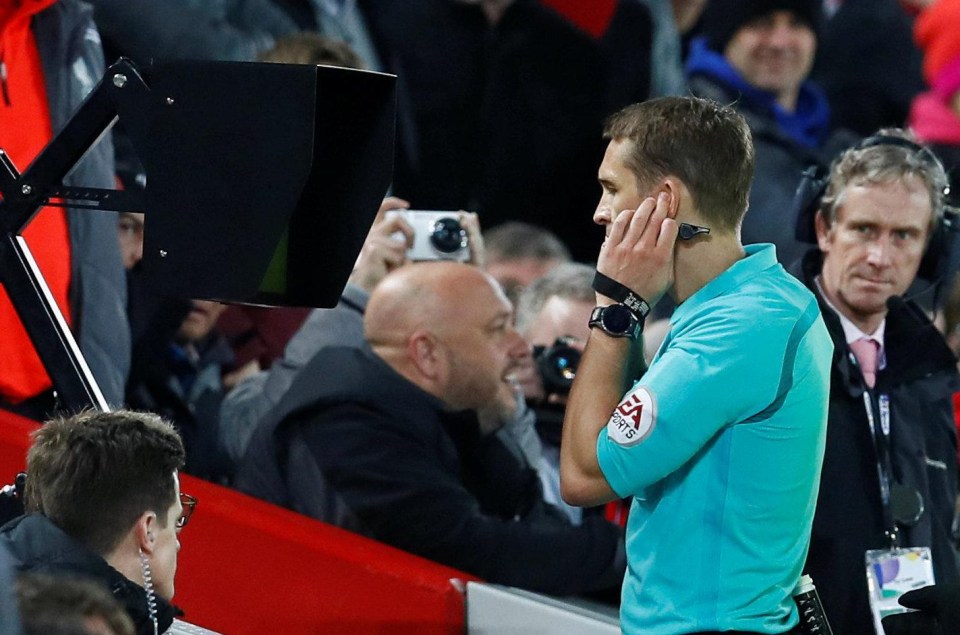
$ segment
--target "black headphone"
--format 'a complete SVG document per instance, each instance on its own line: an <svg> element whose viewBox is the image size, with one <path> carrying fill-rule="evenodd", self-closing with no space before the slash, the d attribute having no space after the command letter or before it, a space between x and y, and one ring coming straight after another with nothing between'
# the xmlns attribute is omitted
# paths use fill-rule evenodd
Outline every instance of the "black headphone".
<svg viewBox="0 0 960 635"><path fill-rule="evenodd" d="M792 208L796 222L795 229L795 238L801 242L817 244L815 217L820 208L822 198L829 184L829 170L821 165L812 165L802 172L801 179L795 194ZM933 284L938 284L945 275L949 264L950 248L953 238L952 234L960 232L960 215L946 208L931 237L918 270L917 276ZM927 148L904 138L888 135L875 135L865 139L855 146L852 150L860 150L879 145L890 145L902 147L915 152L925 162L942 170L943 166L938 158Z"/></svg>

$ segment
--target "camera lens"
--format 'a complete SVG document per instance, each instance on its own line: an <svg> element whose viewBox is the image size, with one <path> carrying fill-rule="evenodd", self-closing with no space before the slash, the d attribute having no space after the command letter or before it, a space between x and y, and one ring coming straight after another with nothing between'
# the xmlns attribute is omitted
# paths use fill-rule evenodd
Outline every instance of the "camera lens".
<svg viewBox="0 0 960 635"><path fill-rule="evenodd" d="M430 244L438 251L442 253L449 254L454 253L467 246L467 235L465 231L458 220L454 218L446 217L438 219L434 224L430 237Z"/></svg>
<svg viewBox="0 0 960 635"><path fill-rule="evenodd" d="M564 338L559 338L548 348L536 347L534 355L543 381L545 392L548 394L567 395L575 377L582 353L570 346Z"/></svg>

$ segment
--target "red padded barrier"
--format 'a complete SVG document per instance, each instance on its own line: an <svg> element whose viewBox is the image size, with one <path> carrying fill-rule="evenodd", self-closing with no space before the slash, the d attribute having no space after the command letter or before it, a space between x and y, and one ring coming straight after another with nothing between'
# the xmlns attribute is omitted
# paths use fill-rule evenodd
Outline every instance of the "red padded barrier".
<svg viewBox="0 0 960 635"><path fill-rule="evenodd" d="M401 633L448 634L465 632L463 582L474 577L184 474L181 480L182 490L199 498L198 509L181 535L175 603L185 610L187 621L228 634L263 633L303 634L314 633ZM0 481L7 483L24 465L29 432L37 427L37 423L0 411Z"/></svg>

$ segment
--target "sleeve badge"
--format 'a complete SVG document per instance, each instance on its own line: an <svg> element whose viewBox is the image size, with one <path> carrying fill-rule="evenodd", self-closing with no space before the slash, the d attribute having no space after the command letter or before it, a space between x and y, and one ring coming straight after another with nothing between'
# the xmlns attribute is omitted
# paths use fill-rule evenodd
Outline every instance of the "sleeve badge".
<svg viewBox="0 0 960 635"><path fill-rule="evenodd" d="M655 426L656 418L656 403L652 394L645 387L639 387L626 395L614 411L607 425L607 435L610 440L624 447L630 447L638 444L647 438L652 432Z"/></svg>

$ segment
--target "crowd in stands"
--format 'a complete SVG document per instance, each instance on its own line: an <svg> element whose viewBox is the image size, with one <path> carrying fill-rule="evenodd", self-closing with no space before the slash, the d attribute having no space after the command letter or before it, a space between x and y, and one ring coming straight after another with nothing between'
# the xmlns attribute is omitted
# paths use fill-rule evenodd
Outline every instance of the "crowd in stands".
<svg viewBox="0 0 960 635"><path fill-rule="evenodd" d="M184 471L496 582L554 594L585 594L616 603L627 564L625 538L630 499L586 509L565 503L560 492L560 442L565 406L596 302L593 277L607 219L596 177L605 153L604 121L628 105L656 98L691 95L731 105L746 121L752 136L756 167L741 232L743 243L773 243L779 263L815 295L834 346L823 467L805 570L812 573L836 634L874 634L863 553L888 547L891 530L902 547L929 549L938 588L960 580L957 431L960 426L960 244L950 185L960 167L960 0L110 0L35 0L0 4L0 147L21 171L59 131L113 60L124 55L145 68L155 59L194 59L332 65L397 75L397 125L394 178L335 308L227 306L207 299L159 297L146 285L141 263L150 215L43 206L23 234L113 413L63 413L50 380L5 290L0 292L0 408L44 422L29 451L25 515L0 528L0 580L14 566L22 632L164 632L179 611L172 603L178 534L196 502L180 492L176 473ZM150 178L119 125L84 157L65 184L144 191ZM415 234L403 211L444 209L463 226L466 262L412 262L407 252ZM671 334L674 304L666 297L646 320L644 369ZM806 201L796 194L804 182L817 191ZM881 246L855 250L866 235Z"/></svg>

